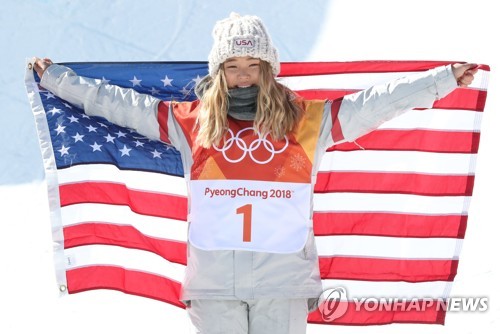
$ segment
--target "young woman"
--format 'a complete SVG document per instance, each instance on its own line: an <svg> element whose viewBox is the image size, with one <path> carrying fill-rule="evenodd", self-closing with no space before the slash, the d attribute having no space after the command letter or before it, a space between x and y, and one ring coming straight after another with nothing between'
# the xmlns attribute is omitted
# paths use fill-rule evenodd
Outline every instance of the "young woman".
<svg viewBox="0 0 500 334"><path fill-rule="evenodd" d="M196 88L199 100L192 102L164 101L127 89L102 83L98 80L78 76L69 68L52 63L49 59L35 59L35 69L40 77L42 86L84 110L86 114L102 116L120 125L129 127L150 138L172 144L181 152L189 196L188 261L181 299L186 303L190 318L200 333L305 333L308 314L322 290L312 224L313 189L319 164L326 149L337 143L351 141L375 129L384 122L412 108L432 106L435 100L444 97L457 87L470 85L477 70L473 64L455 64L434 69L362 91L334 101L304 100L275 79L281 69L277 52L261 20L257 17L233 15L217 22L213 30L214 44L209 56L209 73Z"/></svg>

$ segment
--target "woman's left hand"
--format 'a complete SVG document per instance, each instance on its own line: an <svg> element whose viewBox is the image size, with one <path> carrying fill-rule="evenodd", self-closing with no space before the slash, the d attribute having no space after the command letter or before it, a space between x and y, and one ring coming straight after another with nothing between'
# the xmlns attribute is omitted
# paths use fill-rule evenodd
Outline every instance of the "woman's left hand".
<svg viewBox="0 0 500 334"><path fill-rule="evenodd" d="M456 63L452 65L452 70L458 85L458 86L462 87L466 87L470 85L474 79L474 75L478 72L478 65L473 63Z"/></svg>

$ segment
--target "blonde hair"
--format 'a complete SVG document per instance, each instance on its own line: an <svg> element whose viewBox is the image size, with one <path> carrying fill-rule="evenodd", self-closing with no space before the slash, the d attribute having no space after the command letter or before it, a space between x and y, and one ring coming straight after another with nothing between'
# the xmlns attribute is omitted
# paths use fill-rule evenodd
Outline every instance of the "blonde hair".
<svg viewBox="0 0 500 334"><path fill-rule="evenodd" d="M273 74L271 66L268 62L261 60L260 65L259 84L259 91L257 99L257 110L254 122L254 129L256 133L270 134L273 140L280 140L284 139L285 135L294 130L301 118L304 112L301 106L295 102L296 94L287 87L276 80ZM201 97L201 105L197 121L197 125L199 128L197 139L198 144L203 147L208 148L214 144L219 144L228 128L227 112L228 108L228 88L222 65L214 76Z"/></svg>

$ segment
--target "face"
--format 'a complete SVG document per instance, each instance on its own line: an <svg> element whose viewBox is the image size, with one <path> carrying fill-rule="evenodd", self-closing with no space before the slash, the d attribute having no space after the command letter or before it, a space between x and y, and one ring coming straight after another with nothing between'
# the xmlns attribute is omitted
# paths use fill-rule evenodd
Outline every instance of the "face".
<svg viewBox="0 0 500 334"><path fill-rule="evenodd" d="M226 60L223 65L224 72L227 84L229 89L234 88L241 87L239 88L247 87L258 84L260 69L260 59L256 58L248 57L234 57Z"/></svg>

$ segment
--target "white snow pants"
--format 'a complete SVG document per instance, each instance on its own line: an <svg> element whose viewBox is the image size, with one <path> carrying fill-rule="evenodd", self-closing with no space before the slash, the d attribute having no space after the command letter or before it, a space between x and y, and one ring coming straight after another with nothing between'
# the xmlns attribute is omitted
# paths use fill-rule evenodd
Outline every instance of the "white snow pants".
<svg viewBox="0 0 500 334"><path fill-rule="evenodd" d="M187 311L192 323L196 329L196 333L207 334L263 334L267 333L278 334L305 334L306 330L308 311L307 299L257 299L255 300L191 300L187 307Z"/></svg>

